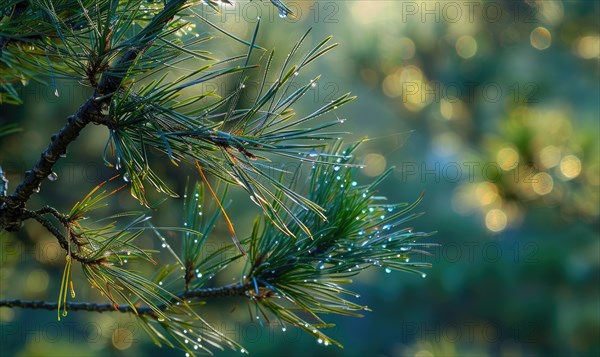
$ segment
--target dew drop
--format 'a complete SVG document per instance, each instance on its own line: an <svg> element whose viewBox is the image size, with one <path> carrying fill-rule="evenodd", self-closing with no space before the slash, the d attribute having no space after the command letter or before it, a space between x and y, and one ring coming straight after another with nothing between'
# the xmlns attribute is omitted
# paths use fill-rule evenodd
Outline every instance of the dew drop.
<svg viewBox="0 0 600 357"><path fill-rule="evenodd" d="M318 157L319 155L319 153L314 149L312 149L308 154L309 157Z"/></svg>
<svg viewBox="0 0 600 357"><path fill-rule="evenodd" d="M58 97L60 96L58 89L56 87L54 94L57 98Z"/></svg>
<svg viewBox="0 0 600 357"><path fill-rule="evenodd" d="M338 165L334 166L334 171L339 171L340 170L340 166L336 166Z"/></svg>
<svg viewBox="0 0 600 357"><path fill-rule="evenodd" d="M295 73L292 75L297 76L299 75L299 72L295 71L297 72L293 72Z"/></svg>
<svg viewBox="0 0 600 357"><path fill-rule="evenodd" d="M393 271L389 268L387 266L385 269L385 272L389 274L390 273Z"/></svg>
<svg viewBox="0 0 600 357"><path fill-rule="evenodd" d="M131 180L131 179L128 173L124 173L123 178L124 181L126 182L130 182Z"/></svg>
<svg viewBox="0 0 600 357"><path fill-rule="evenodd" d="M311 87L314 88L316 87L316 83L314 81L312 84L311 82Z"/></svg>
<svg viewBox="0 0 600 357"><path fill-rule="evenodd" d="M49 181L53 181L53 182L58 180L58 176L56 172L52 172L47 176L49 177L47 177Z"/></svg>
<svg viewBox="0 0 600 357"><path fill-rule="evenodd" d="M356 181L352 181L351 185L354 187L357 186L357 182Z"/></svg>
<svg viewBox="0 0 600 357"><path fill-rule="evenodd" d="M285 18L287 17L287 13L284 9L280 9L279 13L279 17L281 18Z"/></svg>
<svg viewBox="0 0 600 357"><path fill-rule="evenodd" d="M427 274L425 273L423 273L421 274L422 278L426 278L427 276Z"/></svg>

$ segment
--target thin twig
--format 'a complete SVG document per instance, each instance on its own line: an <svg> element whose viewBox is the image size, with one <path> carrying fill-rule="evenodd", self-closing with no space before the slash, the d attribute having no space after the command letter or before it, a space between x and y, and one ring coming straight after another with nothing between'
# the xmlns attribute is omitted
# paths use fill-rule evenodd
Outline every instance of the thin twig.
<svg viewBox="0 0 600 357"><path fill-rule="evenodd" d="M239 283L226 285L221 287L198 289L183 292L177 295L179 299L185 299L192 298L197 299L210 298L233 297L242 297L247 296L246 293L254 288L253 284L248 282L243 284ZM134 310L128 305L120 305L116 307L111 303L102 304L86 302L67 302L66 307L68 311L109 312L134 313ZM34 301L15 299L10 300L0 300L0 307L35 309L56 310L59 305L55 302L50 302L38 300ZM137 313L141 315L155 315L155 311L147 306L136 307ZM164 310L168 309L168 305L159 305L159 309Z"/></svg>
<svg viewBox="0 0 600 357"><path fill-rule="evenodd" d="M61 247L66 251L70 251L71 258L76 260L84 264L96 264L101 263L104 259L89 259L69 249L69 243L68 239L64 236L62 232L47 219L35 211L23 210L21 215L22 219L27 219L31 218L34 219L44 226L48 231L56 237Z"/></svg>

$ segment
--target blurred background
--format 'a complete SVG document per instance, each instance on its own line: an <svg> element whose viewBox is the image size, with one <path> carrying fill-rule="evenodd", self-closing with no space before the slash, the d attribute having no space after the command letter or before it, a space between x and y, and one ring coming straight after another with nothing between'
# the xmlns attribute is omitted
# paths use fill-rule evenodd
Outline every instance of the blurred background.
<svg viewBox="0 0 600 357"><path fill-rule="evenodd" d="M438 231L430 240L441 244L432 257L418 257L434 263L426 278L405 273L370 270L356 278L357 301L373 309L362 318L326 317L338 325L328 332L346 348L325 347L300 331L250 322L243 302L231 300L211 303L205 318L256 355L400 356L531 356L600 354L600 242L599 238L600 190L600 124L599 117L600 3L595 1L286 1L297 17L280 18L268 1L242 1L216 15L201 7L196 10L241 38L250 38L259 15L262 19L258 43L265 48L276 48L281 58L310 26L306 49L330 34L340 46L299 75L298 82L323 75L298 108L301 113L315 108L349 91L360 98L334 113L343 119L347 143L367 137L356 158L367 166L360 171L359 180L366 183L393 165L396 171L379 190L392 201L412 202L424 191L426 196L417 209L427 214L409 224L419 231ZM54 312L0 308L0 336L3 355L182 355L181 351L155 348L130 317L115 314L73 313L59 323ZM0 122L20 124L24 131L0 140L0 161L13 188L46 146L50 137L90 93L76 82L58 81L57 88L31 83L20 88L25 104L19 107L1 107ZM14 298L56 300L64 259L54 239L37 224L29 222L20 234L2 233L0 259L0 299ZM65 211L98 183L116 173L102 164L101 155L108 133L102 128L88 128L57 167L58 180L45 182L40 193L29 202L33 208L49 203ZM240 232L247 232L257 211L244 194L235 189L230 213ZM244 52L244 47L222 36L210 48L220 58ZM176 174L167 163L156 168L179 193L189 172ZM174 201L156 217L159 222L176 224L181 203ZM204 24L192 20L181 36L215 32ZM124 190L113 203L123 209L140 207ZM232 89L234 82L211 83L222 93ZM74 270L81 280L82 300L89 296L82 275ZM232 276L215 277L229 283ZM228 350L217 355L239 355Z"/></svg>

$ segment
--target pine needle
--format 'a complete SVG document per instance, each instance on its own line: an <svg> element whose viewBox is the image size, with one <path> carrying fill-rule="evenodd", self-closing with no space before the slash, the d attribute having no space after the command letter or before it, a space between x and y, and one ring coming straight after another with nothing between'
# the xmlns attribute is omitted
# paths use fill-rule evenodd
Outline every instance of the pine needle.
<svg viewBox="0 0 600 357"><path fill-rule="evenodd" d="M199 162L195 159L196 166L201 177L204 182L208 188L211 194L221 210L228 225L228 227L232 237L232 240L243 256L247 254L241 245L236 235L233 225L226 212L220 201L215 193L212 188L209 182L205 176L200 166Z"/></svg>

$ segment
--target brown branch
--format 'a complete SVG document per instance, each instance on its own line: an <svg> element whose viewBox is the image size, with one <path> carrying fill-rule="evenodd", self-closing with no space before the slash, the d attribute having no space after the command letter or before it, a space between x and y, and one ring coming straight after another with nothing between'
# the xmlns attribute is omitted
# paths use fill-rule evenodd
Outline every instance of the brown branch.
<svg viewBox="0 0 600 357"><path fill-rule="evenodd" d="M195 299L228 297L243 297L247 296L246 292L254 289L254 285L248 282L243 284L241 283L231 284L220 287L199 289L183 292L177 295L180 299L194 298ZM116 308L112 303L101 304L85 302L80 303L74 302L66 302L66 308L70 311L108 312L135 313L130 305L121 305ZM31 301L16 299L10 300L0 300L0 307L35 309L55 310L58 309L58 304L54 302L40 301ZM139 315L155 315L156 313L148 306L135 307ZM167 304L158 306L160 310L165 310L168 308Z"/></svg>

